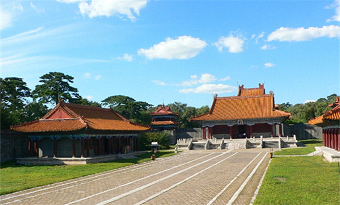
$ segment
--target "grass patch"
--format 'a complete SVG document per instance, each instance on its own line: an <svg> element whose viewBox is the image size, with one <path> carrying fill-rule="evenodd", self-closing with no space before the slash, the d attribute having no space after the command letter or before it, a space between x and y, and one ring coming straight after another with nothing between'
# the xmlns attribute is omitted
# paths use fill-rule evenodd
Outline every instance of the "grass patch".
<svg viewBox="0 0 340 205"><path fill-rule="evenodd" d="M19 165L14 165L14 162L9 162L1 164L0 175L0 195L6 194L39 186L45 185L53 183L98 173L105 171L111 170L130 165L152 160L151 159L152 152L145 153L147 154L137 155L138 159L127 159L104 163L97 163L82 165L59 165L51 166L25 165L27 166ZM165 151L161 150L160 152L155 154L156 158L161 157L167 157L176 154L169 151Z"/></svg>
<svg viewBox="0 0 340 205"><path fill-rule="evenodd" d="M292 148L282 149L282 151L278 151L274 152L274 155L305 155L310 153L314 151L315 151L315 146L323 146L322 139L309 139L307 140L300 140L299 143L301 143L305 145L305 147Z"/></svg>
<svg viewBox="0 0 340 205"><path fill-rule="evenodd" d="M255 204L301 204L339 204L340 194L340 176L338 163L333 163L325 162L321 156L315 157L291 157L287 158L285 157L273 158L271 162L255 202Z"/></svg>

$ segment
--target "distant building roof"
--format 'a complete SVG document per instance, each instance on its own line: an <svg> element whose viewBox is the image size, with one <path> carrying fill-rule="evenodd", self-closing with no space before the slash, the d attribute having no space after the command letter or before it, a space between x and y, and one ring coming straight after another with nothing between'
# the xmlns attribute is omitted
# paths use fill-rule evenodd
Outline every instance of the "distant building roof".
<svg viewBox="0 0 340 205"><path fill-rule="evenodd" d="M179 115L176 113L172 112L170 107L169 106L165 107L164 104L163 105L156 108L155 112L149 114L153 116L156 115Z"/></svg>
<svg viewBox="0 0 340 205"><path fill-rule="evenodd" d="M237 96L227 97L218 97L215 95L212 105L209 112L205 114L191 118L191 120L196 121L205 121L228 120L255 119L258 118L272 118L289 117L290 113L282 111L275 109L274 101L274 97L273 93L269 94L265 94L264 86L259 83L259 88L255 88L245 89L243 85L239 87L239 91Z"/></svg>
<svg viewBox="0 0 340 205"><path fill-rule="evenodd" d="M82 105L76 104L66 103L61 100L56 106L56 107L46 114L45 116L38 120L17 125L10 127L14 130L21 132L47 132L68 131L72 131L84 129L115 131L144 131L149 130L149 127L144 126L135 124L126 119L111 109L102 108Z"/></svg>
<svg viewBox="0 0 340 205"><path fill-rule="evenodd" d="M328 106L332 107L332 109L320 116L310 120L309 121L308 123L314 125L320 126L322 127L334 125L340 125L340 97L338 96L337 95L336 101Z"/></svg>

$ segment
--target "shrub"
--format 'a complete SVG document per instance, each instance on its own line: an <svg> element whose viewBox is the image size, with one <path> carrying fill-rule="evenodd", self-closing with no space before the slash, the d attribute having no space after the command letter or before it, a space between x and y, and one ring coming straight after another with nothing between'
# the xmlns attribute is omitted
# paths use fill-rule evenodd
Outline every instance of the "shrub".
<svg viewBox="0 0 340 205"><path fill-rule="evenodd" d="M161 149L168 149L170 148L169 143L169 138L170 134L167 132L162 131L160 132L150 132L142 134L138 136L139 144L139 149L142 150L150 150L151 148L150 149L151 142L158 142L158 145L159 143Z"/></svg>

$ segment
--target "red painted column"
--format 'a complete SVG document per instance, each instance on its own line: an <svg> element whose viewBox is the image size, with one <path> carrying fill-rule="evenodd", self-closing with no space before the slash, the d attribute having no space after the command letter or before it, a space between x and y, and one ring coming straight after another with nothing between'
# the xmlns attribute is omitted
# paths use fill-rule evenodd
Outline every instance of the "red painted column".
<svg viewBox="0 0 340 205"><path fill-rule="evenodd" d="M336 150L340 151L340 128L337 128L337 140L338 144L337 142L338 145L338 149Z"/></svg>
<svg viewBox="0 0 340 205"><path fill-rule="evenodd" d="M326 146L326 135L325 130L322 130L323 146Z"/></svg>
<svg viewBox="0 0 340 205"><path fill-rule="evenodd" d="M329 129L324 130L326 131L326 138L325 136L326 140L326 147L329 147Z"/></svg>
<svg viewBox="0 0 340 205"><path fill-rule="evenodd" d="M335 149L336 149L336 130L334 127L332 130L332 148Z"/></svg>
<svg viewBox="0 0 340 205"><path fill-rule="evenodd" d="M338 130L336 127L334 130L334 146L335 148L333 149L338 150Z"/></svg>
<svg viewBox="0 0 340 205"><path fill-rule="evenodd" d="M206 139L206 127L203 127L202 129L203 135L203 139Z"/></svg>
<svg viewBox="0 0 340 205"><path fill-rule="evenodd" d="M282 124L279 124L279 136L282 137Z"/></svg>
<svg viewBox="0 0 340 205"><path fill-rule="evenodd" d="M31 138L29 138L28 145L28 154L30 158L32 155L32 150L31 145L32 147L31 142Z"/></svg>
<svg viewBox="0 0 340 205"><path fill-rule="evenodd" d="M76 141L74 136L73 139L73 157L72 155L73 159L76 155Z"/></svg>
<svg viewBox="0 0 340 205"><path fill-rule="evenodd" d="M209 135L210 139L212 139L213 133L213 127L210 127L210 137Z"/></svg>
<svg viewBox="0 0 340 205"><path fill-rule="evenodd" d="M207 139L209 139L210 133L210 129L211 128L207 127Z"/></svg>
<svg viewBox="0 0 340 205"><path fill-rule="evenodd" d="M233 139L233 126L234 125L230 126L230 139Z"/></svg>
<svg viewBox="0 0 340 205"><path fill-rule="evenodd" d="M334 149L334 129L330 129L330 148Z"/></svg>
<svg viewBox="0 0 340 205"><path fill-rule="evenodd" d="M253 136L252 133L253 135L253 125L251 125L250 128L250 138L254 137Z"/></svg>
<svg viewBox="0 0 340 205"><path fill-rule="evenodd" d="M271 126L271 138L273 138L274 133L273 128L274 128L273 124L269 126Z"/></svg>

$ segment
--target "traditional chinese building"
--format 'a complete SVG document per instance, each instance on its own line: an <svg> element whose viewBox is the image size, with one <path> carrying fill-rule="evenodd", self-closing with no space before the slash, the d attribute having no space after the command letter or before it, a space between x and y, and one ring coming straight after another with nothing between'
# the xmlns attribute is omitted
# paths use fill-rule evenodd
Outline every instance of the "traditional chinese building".
<svg viewBox="0 0 340 205"><path fill-rule="evenodd" d="M178 114L171 111L170 107L165 107L163 103L163 105L156 108L155 112L149 114L152 116L151 127L153 129L160 130L158 131L168 130L172 130L177 129L180 123L176 121L176 116L178 116Z"/></svg>
<svg viewBox="0 0 340 205"><path fill-rule="evenodd" d="M30 156L39 157L66 157L71 158L84 157L88 157L133 151L137 151L138 147L138 140L137 135L142 132L149 130L150 128L132 123L111 109L107 109L103 108L66 103L62 99L55 107L43 117L38 120L17 125L11 128L16 131L27 133L29 142L28 149Z"/></svg>
<svg viewBox="0 0 340 205"><path fill-rule="evenodd" d="M216 94L209 112L205 114L191 118L191 120L195 121L202 125L203 139L213 139L211 137L228 139L243 138L247 137L250 138L256 135L258 137L262 135L264 137L274 137L275 133L282 137L282 124L290 115L290 113L278 110L275 106L274 101L274 95L271 91L270 94L265 94L264 84L259 84L259 88L250 88L246 89L243 85L239 87L238 95L230 97L217 97ZM277 126L279 130L275 130Z"/></svg>
<svg viewBox="0 0 340 205"><path fill-rule="evenodd" d="M331 110L316 118L310 120L309 123L310 124L319 126L323 128L323 146L331 148L340 151L340 97L338 96L337 95L336 101L328 106L332 107L332 109Z"/></svg>

